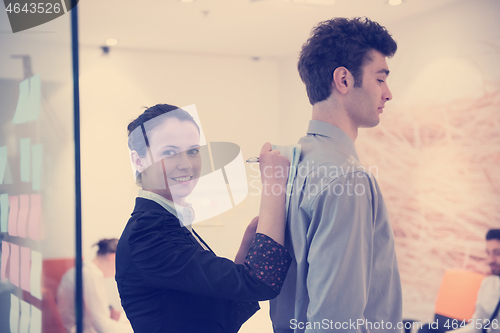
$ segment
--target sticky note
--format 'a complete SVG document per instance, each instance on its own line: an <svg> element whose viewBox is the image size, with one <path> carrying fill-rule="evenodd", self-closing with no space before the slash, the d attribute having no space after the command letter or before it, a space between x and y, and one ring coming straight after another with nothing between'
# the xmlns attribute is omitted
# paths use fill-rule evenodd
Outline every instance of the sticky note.
<svg viewBox="0 0 500 333"><path fill-rule="evenodd" d="M7 275L7 270L10 254L10 245L8 242L2 241L2 251L1 262L0 277L2 281L6 280L8 278Z"/></svg>
<svg viewBox="0 0 500 333"><path fill-rule="evenodd" d="M29 333L30 322L31 316L31 305L23 300L20 300L20 316L19 333Z"/></svg>
<svg viewBox="0 0 500 333"><path fill-rule="evenodd" d="M31 249L26 247L21 247L20 250L21 257L20 272L20 288L24 290L29 292L30 290L31 268Z"/></svg>
<svg viewBox="0 0 500 333"><path fill-rule="evenodd" d="M10 244L10 269L9 274L10 282L19 288L20 284L19 277L20 265L19 246L15 244Z"/></svg>
<svg viewBox="0 0 500 333"><path fill-rule="evenodd" d="M19 206L19 197L17 196L9 196L9 204L10 210L9 208L8 228L9 234L13 236L17 236L17 222Z"/></svg>
<svg viewBox="0 0 500 333"><path fill-rule="evenodd" d="M3 184L13 184L12 177L8 160L7 161L5 167L4 175L3 180Z"/></svg>
<svg viewBox="0 0 500 333"><path fill-rule="evenodd" d="M31 260L30 283L30 289L31 295L41 300L42 298L41 290L42 262L42 256L41 252L36 251L32 250L31 255Z"/></svg>
<svg viewBox="0 0 500 333"><path fill-rule="evenodd" d="M26 121L33 121L38 119L39 114L40 110L41 98L41 79L39 74L32 76L29 80L29 95L25 111L25 117Z"/></svg>
<svg viewBox="0 0 500 333"><path fill-rule="evenodd" d="M7 166L7 148L6 146L2 146L1 148L0 146L0 184L3 184L4 180L5 173Z"/></svg>
<svg viewBox="0 0 500 333"><path fill-rule="evenodd" d="M36 307L32 305L31 308L31 314L30 329L30 333L41 333L42 331L42 314L40 310Z"/></svg>
<svg viewBox="0 0 500 333"><path fill-rule="evenodd" d="M10 329L11 333L18 333L19 331L19 327L20 307L20 303L19 298L12 294L11 294L10 325Z"/></svg>
<svg viewBox="0 0 500 333"><path fill-rule="evenodd" d="M9 199L8 194L4 193L5 194L0 194L0 231L5 233L8 231L8 227L9 207Z"/></svg>
<svg viewBox="0 0 500 333"><path fill-rule="evenodd" d="M20 171L21 171L20 175L21 181L25 182L29 182L31 177L30 178L31 151L30 138L24 138L20 139Z"/></svg>
<svg viewBox="0 0 500 333"><path fill-rule="evenodd" d="M30 204L29 200L30 196L28 195L20 195L19 198L19 208L17 222L17 236L20 237L26 237L27 235L27 227Z"/></svg>
<svg viewBox="0 0 500 333"><path fill-rule="evenodd" d="M33 194L30 198L30 206L28 224L28 237L35 240L40 240L41 238L41 198L41 194Z"/></svg>
<svg viewBox="0 0 500 333"><path fill-rule="evenodd" d="M36 144L32 146L32 189L35 191L40 191L41 187L42 170L43 154L43 148L42 144Z"/></svg>
<svg viewBox="0 0 500 333"><path fill-rule="evenodd" d="M23 123L27 121L26 112L27 107L29 98L29 79L24 79L26 80L21 81L19 87L19 94L18 101L15 113L13 118L12 121L13 124L19 124Z"/></svg>
<svg viewBox="0 0 500 333"><path fill-rule="evenodd" d="M20 82L20 85L18 101L12 124L19 124L31 121L37 120L39 116L41 101L41 78L39 74L37 74L28 79L26 79Z"/></svg>

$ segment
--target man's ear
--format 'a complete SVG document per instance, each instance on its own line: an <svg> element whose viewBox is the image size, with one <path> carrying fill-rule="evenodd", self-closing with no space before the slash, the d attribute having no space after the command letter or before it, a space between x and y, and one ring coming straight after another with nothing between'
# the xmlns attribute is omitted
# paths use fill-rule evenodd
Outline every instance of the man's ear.
<svg viewBox="0 0 500 333"><path fill-rule="evenodd" d="M350 73L345 67L341 66L336 68L333 73L333 78L332 85L342 94L346 94L350 86L349 81L349 77Z"/></svg>
<svg viewBox="0 0 500 333"><path fill-rule="evenodd" d="M130 152L131 163L132 162L138 172L141 173L146 167L142 158L141 159L138 153L134 150Z"/></svg>

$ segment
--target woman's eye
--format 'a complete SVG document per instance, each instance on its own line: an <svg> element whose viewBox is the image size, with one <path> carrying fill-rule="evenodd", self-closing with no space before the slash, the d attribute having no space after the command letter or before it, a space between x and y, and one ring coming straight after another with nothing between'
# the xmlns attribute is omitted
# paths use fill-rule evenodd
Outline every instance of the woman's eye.
<svg viewBox="0 0 500 333"><path fill-rule="evenodd" d="M163 155L170 156L175 156L176 154L177 153L173 150L168 150L164 152Z"/></svg>
<svg viewBox="0 0 500 333"><path fill-rule="evenodd" d="M199 153L199 149L197 148L192 148L194 149L190 149L188 152L188 154L193 155L197 155Z"/></svg>
<svg viewBox="0 0 500 333"><path fill-rule="evenodd" d="M385 80L379 80L381 79L377 80L381 83L385 82L383 81Z"/></svg>

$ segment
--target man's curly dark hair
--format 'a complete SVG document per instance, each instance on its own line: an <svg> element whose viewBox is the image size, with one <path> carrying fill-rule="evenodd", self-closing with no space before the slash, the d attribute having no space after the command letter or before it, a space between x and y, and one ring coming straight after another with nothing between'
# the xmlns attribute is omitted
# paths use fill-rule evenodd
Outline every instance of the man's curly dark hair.
<svg viewBox="0 0 500 333"><path fill-rule="evenodd" d="M333 72L337 68L342 66L348 69L354 77L356 87L361 87L363 74L362 67L369 59L369 51L374 50L378 51L387 57L392 57L398 48L395 41L383 26L366 18L335 18L320 23L313 29L310 37L302 48L298 64L298 68L301 79L305 83L309 100L312 105L328 98L332 91Z"/></svg>

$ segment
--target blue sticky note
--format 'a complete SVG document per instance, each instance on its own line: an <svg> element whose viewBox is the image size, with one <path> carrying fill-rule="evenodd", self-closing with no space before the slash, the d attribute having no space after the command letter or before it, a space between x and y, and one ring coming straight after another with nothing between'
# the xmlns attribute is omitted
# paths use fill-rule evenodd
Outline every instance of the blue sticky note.
<svg viewBox="0 0 500 333"><path fill-rule="evenodd" d="M21 139L20 140L20 155L21 181L28 182L30 181L31 177L30 178L31 147L30 142L30 138L23 138Z"/></svg>
<svg viewBox="0 0 500 333"><path fill-rule="evenodd" d="M5 193L0 195L0 227L1 227L0 231L3 232L8 232L8 225L9 207L9 203L8 194Z"/></svg>
<svg viewBox="0 0 500 333"><path fill-rule="evenodd" d="M26 121L34 121L38 119L39 114L40 110L41 98L41 82L40 75L38 74L33 76L29 80L29 95L28 100L25 111Z"/></svg>
<svg viewBox="0 0 500 333"><path fill-rule="evenodd" d="M42 144L36 144L31 147L32 149L32 187L34 191L40 191L41 187L42 170L43 158L43 148Z"/></svg>
<svg viewBox="0 0 500 333"><path fill-rule="evenodd" d="M27 121L26 112L27 107L29 98L29 79L26 79L21 82L19 88L20 86L18 101L15 113L13 118L12 121L13 124L19 124L23 123Z"/></svg>
<svg viewBox="0 0 500 333"><path fill-rule="evenodd" d="M2 146L1 148L0 146L0 184L3 184L5 172L7 164L7 148L6 146Z"/></svg>

